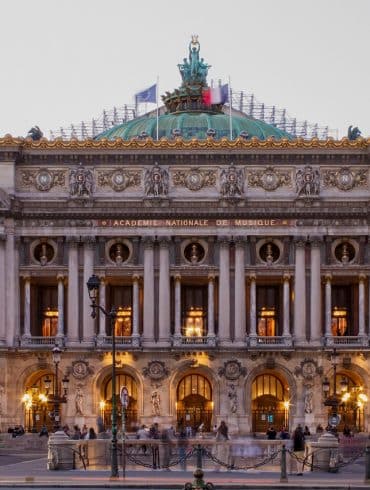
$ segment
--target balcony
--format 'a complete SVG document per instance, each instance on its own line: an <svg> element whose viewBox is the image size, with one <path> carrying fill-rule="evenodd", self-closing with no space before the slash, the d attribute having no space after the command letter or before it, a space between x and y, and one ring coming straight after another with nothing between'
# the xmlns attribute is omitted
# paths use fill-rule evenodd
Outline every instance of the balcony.
<svg viewBox="0 0 370 490"><path fill-rule="evenodd" d="M293 347L292 336L249 336L247 340L249 347L259 349L266 349L278 347Z"/></svg>
<svg viewBox="0 0 370 490"><path fill-rule="evenodd" d="M217 343L217 338L214 336L174 336L172 340L172 347L178 347L183 348L187 346L190 347L200 347L204 348L205 347L209 348L216 347Z"/></svg>
<svg viewBox="0 0 370 490"><path fill-rule="evenodd" d="M115 343L116 347L124 346L126 348L130 347L134 349L141 347L141 341L140 336L115 336ZM96 345L103 348L107 347L111 350L112 342L112 336L97 336L96 341Z"/></svg>
<svg viewBox="0 0 370 490"><path fill-rule="evenodd" d="M344 348L361 347L369 347L369 338L366 334L365 336L325 336L324 342L326 347Z"/></svg>
<svg viewBox="0 0 370 490"><path fill-rule="evenodd" d="M23 336L19 338L19 343L21 347L32 347L39 348L43 346L48 346L55 345L64 346L64 337L50 336Z"/></svg>

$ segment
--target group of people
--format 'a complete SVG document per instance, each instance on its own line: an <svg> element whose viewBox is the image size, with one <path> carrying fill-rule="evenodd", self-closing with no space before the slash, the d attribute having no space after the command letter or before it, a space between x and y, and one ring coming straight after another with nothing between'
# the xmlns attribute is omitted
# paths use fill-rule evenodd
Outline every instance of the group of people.
<svg viewBox="0 0 370 490"><path fill-rule="evenodd" d="M73 425L73 431L71 431L68 425L65 425L62 430L63 430L65 434L74 440L84 440L97 439L97 435L94 428L92 427L88 428L85 423L82 428L82 429L77 425Z"/></svg>
<svg viewBox="0 0 370 490"><path fill-rule="evenodd" d="M279 432L272 426L270 426L267 431L266 434L268 440L274 440L278 438L284 440L290 439L291 437L289 432L287 428L283 426L283 427L280 428ZM307 425L306 425L303 430L300 424L299 426L302 430L304 436L306 437L311 435L311 433Z"/></svg>

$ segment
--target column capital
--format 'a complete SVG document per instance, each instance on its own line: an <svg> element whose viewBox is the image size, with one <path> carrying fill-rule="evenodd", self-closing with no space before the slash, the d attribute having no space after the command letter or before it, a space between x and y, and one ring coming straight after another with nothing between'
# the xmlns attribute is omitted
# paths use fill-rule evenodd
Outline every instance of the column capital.
<svg viewBox="0 0 370 490"><path fill-rule="evenodd" d="M167 236L161 236L157 238L157 239L159 243L160 248L165 248L166 250L169 246L171 242L171 237Z"/></svg>
<svg viewBox="0 0 370 490"><path fill-rule="evenodd" d="M241 236L236 236L235 238L234 236L234 241L236 249L237 248L244 248L246 243L247 243L248 239L247 237Z"/></svg>
<svg viewBox="0 0 370 490"><path fill-rule="evenodd" d="M80 241L80 237L78 236L67 236L66 239L66 241L69 245L69 247L73 246L77 246Z"/></svg>
<svg viewBox="0 0 370 490"><path fill-rule="evenodd" d="M89 247L89 246L92 247L96 242L96 237L94 236L82 236L81 238L81 242L85 245Z"/></svg>
<svg viewBox="0 0 370 490"><path fill-rule="evenodd" d="M257 278L256 273L250 273L249 276L249 281L251 282L255 282Z"/></svg>
<svg viewBox="0 0 370 490"><path fill-rule="evenodd" d="M139 281L141 277L140 275L135 273L135 274L132 275L132 279L134 282L138 282Z"/></svg>
<svg viewBox="0 0 370 490"><path fill-rule="evenodd" d="M181 282L181 274L177 273L174 275L174 278L175 282Z"/></svg>
<svg viewBox="0 0 370 490"><path fill-rule="evenodd" d="M208 274L208 282L214 282L215 280L215 274Z"/></svg>
<svg viewBox="0 0 370 490"><path fill-rule="evenodd" d="M230 243L230 238L226 236L221 236L217 238L220 245L220 247L229 247Z"/></svg>
<svg viewBox="0 0 370 490"><path fill-rule="evenodd" d="M25 282L30 282L31 280L31 275L28 273L24 273L20 275L22 276L21 277L24 281Z"/></svg>
<svg viewBox="0 0 370 490"><path fill-rule="evenodd" d="M142 241L145 249L153 249L154 245L154 238L147 236L146 236L142 238Z"/></svg>
<svg viewBox="0 0 370 490"><path fill-rule="evenodd" d="M292 276L288 273L284 273L283 276L283 281L285 282L289 282L291 277Z"/></svg>
<svg viewBox="0 0 370 490"><path fill-rule="evenodd" d="M364 273L360 273L359 276L359 282L365 282L366 280L366 275Z"/></svg>
<svg viewBox="0 0 370 490"><path fill-rule="evenodd" d="M56 277L58 282L59 282L63 281L65 277L64 274L60 273L58 273Z"/></svg>
<svg viewBox="0 0 370 490"><path fill-rule="evenodd" d="M328 273L324 275L324 279L326 283L327 283L332 281L332 277L333 277L331 273Z"/></svg>
<svg viewBox="0 0 370 490"><path fill-rule="evenodd" d="M306 237L295 237L294 239L294 243L296 248L305 248L307 240L306 241Z"/></svg>
<svg viewBox="0 0 370 490"><path fill-rule="evenodd" d="M311 245L311 248L320 248L320 247L323 242L323 238L321 237L310 237L309 241Z"/></svg>

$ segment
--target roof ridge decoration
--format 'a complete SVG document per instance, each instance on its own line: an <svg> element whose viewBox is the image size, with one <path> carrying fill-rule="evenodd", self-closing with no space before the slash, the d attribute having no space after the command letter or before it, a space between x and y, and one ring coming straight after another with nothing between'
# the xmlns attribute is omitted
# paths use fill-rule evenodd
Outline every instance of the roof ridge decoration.
<svg viewBox="0 0 370 490"><path fill-rule="evenodd" d="M162 99L167 109L167 113L196 112L221 113L223 105L222 103L211 105L204 103L203 98L203 91L208 88L207 79L208 71L211 66L204 62L204 58L200 58L200 44L198 39L199 35L193 35L189 44L188 58L184 58L182 63L177 65L182 79L182 83L180 87L172 92L166 92Z"/></svg>
<svg viewBox="0 0 370 490"><path fill-rule="evenodd" d="M224 137L218 140L210 137L204 140L199 140L195 138L188 140L178 137L174 139L161 138L157 141L149 137L144 140L133 139L124 141L121 137L114 140L109 140L105 138L98 140L93 139L81 140L74 138L70 140L64 140L60 137L52 141L42 137L39 141L34 141L30 138L13 137L8 134L0 138L0 148L13 147L8 149L13 151L30 150L51 149L55 150L62 149L74 150L79 149L126 149L130 150L135 149L152 149L157 150L174 149L178 150L185 149L253 149L314 149L318 148L325 149L366 149L370 148L370 138L359 138L355 140L349 140L346 136L340 140L335 140L331 138L324 140L313 138L310 140L299 138L292 140L285 138L278 140L270 136L265 140L260 140L254 136L248 140L239 137L233 140Z"/></svg>

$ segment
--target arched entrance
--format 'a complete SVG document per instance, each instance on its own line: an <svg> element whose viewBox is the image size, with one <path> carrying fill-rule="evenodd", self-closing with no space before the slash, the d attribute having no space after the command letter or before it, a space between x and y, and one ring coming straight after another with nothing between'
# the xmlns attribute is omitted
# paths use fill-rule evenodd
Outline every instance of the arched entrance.
<svg viewBox="0 0 370 490"><path fill-rule="evenodd" d="M182 378L179 383L177 389L177 400L176 404L177 420L178 427L182 427L189 426L195 431L203 422L205 431L210 431L211 427L213 407L211 384L207 378L199 374L191 374Z"/></svg>
<svg viewBox="0 0 370 490"><path fill-rule="evenodd" d="M275 375L269 374L261 374L255 378L252 384L252 432L266 432L269 426L273 426L278 429L283 426L289 427L289 392L288 385Z"/></svg>
<svg viewBox="0 0 370 490"><path fill-rule="evenodd" d="M22 401L24 409L24 427L27 432L40 432L41 428L45 425L50 432L53 428L54 424L54 404L49 400L48 396L50 392L54 392L54 388L55 380L54 374L41 374L37 373L33 378L30 384L26 389L22 397ZM63 403L61 403L59 407L59 422L63 422ZM63 393L60 385L59 387L59 393Z"/></svg>
<svg viewBox="0 0 370 490"><path fill-rule="evenodd" d="M119 395L120 389L125 386L127 388L129 396L129 402L128 407L126 410L126 428L128 431L132 431L136 429L138 424L137 415L138 393L137 384L134 378L128 374L120 373L116 375L116 388L117 418L117 426L119 430L122 424L122 407ZM102 388L102 397L100 401L100 413L105 430L108 428L111 429L112 401L112 379L110 375L104 382Z"/></svg>

